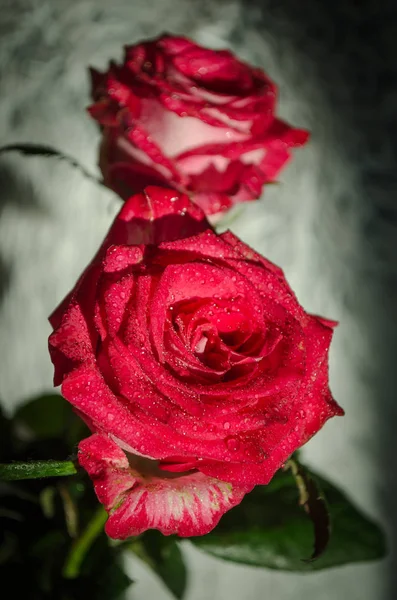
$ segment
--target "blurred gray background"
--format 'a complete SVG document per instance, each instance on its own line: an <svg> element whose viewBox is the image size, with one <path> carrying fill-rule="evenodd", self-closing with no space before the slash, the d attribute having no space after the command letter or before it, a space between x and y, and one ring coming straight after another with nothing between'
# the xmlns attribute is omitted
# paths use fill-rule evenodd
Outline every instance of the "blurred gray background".
<svg viewBox="0 0 397 600"><path fill-rule="evenodd" d="M347 416L332 421L304 450L306 460L344 488L363 510L386 526L392 553L384 562L344 567L316 574L296 575L241 567L210 558L184 542L183 547L191 573L187 600L288 599L331 600L394 600L397 596L396 565L393 549L397 538L396 491L396 353L397 109L397 4L387 0L336 1L318 0L212 0L0 0L0 145L24 141L50 144L76 157L93 173L97 172L96 157L99 132L84 110L89 102L87 65L104 68L110 58L119 59L124 44L165 32L186 34L206 46L231 48L246 60L264 68L280 87L280 116L312 131L312 140L281 175L281 185L269 187L261 201L247 206L230 228L283 268L305 309L340 321L331 353L331 388ZM0 158L0 398L8 411L38 393L52 390L52 369L47 353L47 316L68 290L91 257L120 205L112 192L103 191L64 164L42 159L25 159L12 155ZM128 559L128 573L138 582L131 589L131 598L170 599L170 595L141 563Z"/></svg>

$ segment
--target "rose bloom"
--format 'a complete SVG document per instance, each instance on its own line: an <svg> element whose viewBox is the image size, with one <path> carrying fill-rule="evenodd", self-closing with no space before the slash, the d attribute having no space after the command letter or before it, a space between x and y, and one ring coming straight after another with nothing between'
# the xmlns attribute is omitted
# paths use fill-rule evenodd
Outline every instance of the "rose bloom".
<svg viewBox="0 0 397 600"><path fill-rule="evenodd" d="M255 252L230 232L216 235L201 210L184 195L158 187L150 187L125 202L101 248L72 291L50 318L54 330L48 342L55 369L55 385L62 383L62 393L94 433L79 444L79 462L90 474L98 497L109 513L106 530L112 538L126 538L154 527L167 535L189 536L207 534L222 516L258 484L267 484L291 454L313 436L331 416L344 414L331 395L328 384L328 351L335 323L307 314L296 299L279 268Z"/></svg>
<svg viewBox="0 0 397 600"><path fill-rule="evenodd" d="M275 116L276 100L276 87L263 71L241 62L229 50L215 51L201 47L186 38L165 35L155 40L126 47L123 65L111 63L107 72L102 73L92 70L92 94L95 102L89 109L90 114L101 125L103 134L100 153L100 165L105 183L124 199L142 190L145 185L156 184L165 185L186 193L209 215L224 212L235 204L259 198L263 185L273 181L290 157L290 149L305 143L308 137L307 131L295 129Z"/></svg>

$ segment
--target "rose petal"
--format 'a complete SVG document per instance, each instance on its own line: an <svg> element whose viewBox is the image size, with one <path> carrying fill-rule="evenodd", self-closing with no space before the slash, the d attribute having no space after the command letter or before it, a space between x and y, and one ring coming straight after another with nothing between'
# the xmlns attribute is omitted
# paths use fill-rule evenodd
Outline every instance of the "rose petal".
<svg viewBox="0 0 397 600"><path fill-rule="evenodd" d="M173 157L197 147L203 144L221 143L235 141L243 141L248 137L243 133L233 132L230 128L222 127L214 127L194 117L182 117L169 110L166 110L162 104L156 100L147 99L142 102L142 113L140 119L146 132L166 156ZM152 158L153 162L157 161Z"/></svg>
<svg viewBox="0 0 397 600"><path fill-rule="evenodd" d="M241 502L245 494L252 489L252 486L235 486L206 476L199 472L176 476L163 475L146 477L130 467L127 457L117 444L104 435L94 435L79 443L79 463L86 469L93 481L98 498L104 505L109 514L106 531L111 538L120 539L138 535L149 529L157 529L165 535L177 534L181 537L187 537L206 534L215 527L224 513Z"/></svg>
<svg viewBox="0 0 397 600"><path fill-rule="evenodd" d="M104 128L99 162L106 184L126 199L143 185L164 182L175 189L191 193L194 200L210 215L226 211L234 204L257 199L266 183L273 181L290 158L290 148L302 145L307 141L307 132L297 129L275 117L276 103L276 86L262 71L239 60L229 51L205 49L185 38L169 36L162 36L157 39L127 47L124 63L120 65L111 63L106 73L92 72L92 94L95 102L89 109L90 114ZM211 166L217 171L216 177L211 177Z"/></svg>

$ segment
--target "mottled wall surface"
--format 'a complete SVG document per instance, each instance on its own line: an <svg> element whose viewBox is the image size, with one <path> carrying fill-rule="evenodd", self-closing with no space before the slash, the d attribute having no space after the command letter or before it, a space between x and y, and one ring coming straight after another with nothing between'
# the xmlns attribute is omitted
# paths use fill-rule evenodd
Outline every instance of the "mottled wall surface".
<svg viewBox="0 0 397 600"><path fill-rule="evenodd" d="M76 157L94 173L99 132L84 111L88 101L87 65L103 68L109 59L121 56L121 45L166 31L185 34L208 46L233 48L243 58L265 68L280 86L280 116L312 131L312 143L296 153L296 159L281 176L282 184L270 187L260 202L247 206L230 227L243 239L283 267L304 308L340 321L331 355L331 387L339 403L347 410L345 419L335 419L305 448L305 458L344 488L362 509L387 525L392 546L397 537L397 518L393 507L397 484L394 461L396 449L396 313L397 147L397 8L391 1L263 0L228 1L180 0L39 0L3 0L0 21L0 143L27 141L51 144ZM47 354L47 315L68 290L92 254L120 205L113 194L97 187L64 164L12 156L0 159L0 335L1 339L0 396L8 411L34 394L52 389L52 369ZM192 571L187 600L311 598L315 600L393 600L397 595L397 582L393 580L393 555L382 563L346 567L312 575L302 576L250 569L216 561L185 544L186 559ZM131 591L131 598L170 598L168 594L140 563L128 562L129 574L138 582Z"/></svg>

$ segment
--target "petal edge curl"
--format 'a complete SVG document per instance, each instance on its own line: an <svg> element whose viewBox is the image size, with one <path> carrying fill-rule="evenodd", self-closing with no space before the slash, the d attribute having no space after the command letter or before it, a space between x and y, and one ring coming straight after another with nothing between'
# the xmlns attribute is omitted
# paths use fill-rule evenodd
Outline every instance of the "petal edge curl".
<svg viewBox="0 0 397 600"><path fill-rule="evenodd" d="M215 527L224 513L240 503L246 493L251 491L252 487L234 487L230 484L207 476L200 472L191 471L181 475L169 474L155 471L156 467L153 462L153 472L142 474L130 466L127 456L119 446L107 436L102 434L95 434L79 443L79 463L90 475L98 498L110 515L105 528L107 534L114 539L122 539L140 534L149 529L157 529L165 535L177 534L181 537L187 537L207 534Z"/></svg>

